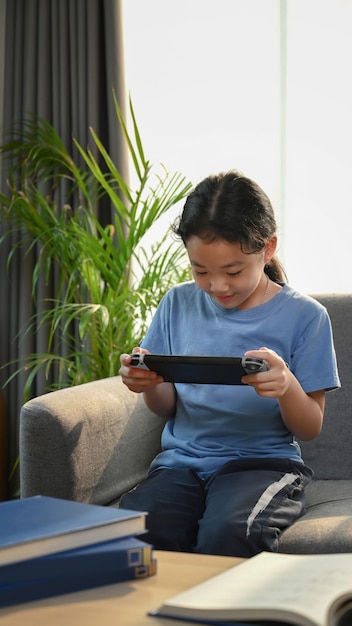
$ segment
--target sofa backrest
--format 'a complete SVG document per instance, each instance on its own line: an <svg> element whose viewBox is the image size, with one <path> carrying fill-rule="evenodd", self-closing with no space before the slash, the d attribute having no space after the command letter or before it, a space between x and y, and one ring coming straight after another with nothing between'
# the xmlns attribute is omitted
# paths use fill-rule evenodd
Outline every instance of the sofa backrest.
<svg viewBox="0 0 352 626"><path fill-rule="evenodd" d="M315 479L352 479L352 340L351 336L352 326L352 294L326 294L313 296L326 307L331 319L340 378L341 382L341 389L326 393L326 407L322 433L314 440L300 443L304 460L314 471Z"/></svg>

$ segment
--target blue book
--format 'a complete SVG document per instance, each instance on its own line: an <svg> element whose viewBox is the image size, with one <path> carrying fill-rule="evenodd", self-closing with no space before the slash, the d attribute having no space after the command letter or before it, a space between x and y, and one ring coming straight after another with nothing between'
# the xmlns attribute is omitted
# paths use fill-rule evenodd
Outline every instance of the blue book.
<svg viewBox="0 0 352 626"><path fill-rule="evenodd" d="M137 535L145 531L146 513L124 509L120 509L65 500L43 496L36 496L17 500L12 500L0 503L0 566L3 565L103 542L132 535Z"/></svg>
<svg viewBox="0 0 352 626"><path fill-rule="evenodd" d="M59 595L133 579L145 578L156 574L156 560L153 556L152 546L134 537L105 542L94 546L67 551L0 567L0 606L7 606Z"/></svg>
<svg viewBox="0 0 352 626"><path fill-rule="evenodd" d="M153 558L153 549L151 545L135 537L130 537L112 540L86 547L64 551L37 558L29 559L6 565L0 566L0 589L3 590L7 585L33 583L37 581L46 580L59 581L68 577L80 577L93 575L96 579L113 574L123 569L133 568L137 576L138 570L142 576L143 568L151 566Z"/></svg>
<svg viewBox="0 0 352 626"><path fill-rule="evenodd" d="M135 579L145 578L156 574L156 559L153 559L150 566L123 568L106 574L102 574L98 577L91 575L64 578L57 580L50 580L32 581L10 585L4 588L0 585L0 607L4 607L61 595L89 589Z"/></svg>

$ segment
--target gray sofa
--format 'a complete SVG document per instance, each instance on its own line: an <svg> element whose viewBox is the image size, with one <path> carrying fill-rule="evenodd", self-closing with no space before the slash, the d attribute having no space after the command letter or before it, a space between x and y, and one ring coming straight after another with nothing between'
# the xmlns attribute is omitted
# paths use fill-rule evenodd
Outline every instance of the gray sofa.
<svg viewBox="0 0 352 626"><path fill-rule="evenodd" d="M131 488L144 477L149 463L159 449L162 421L145 407L142 396L130 392L117 376L54 392L32 399L23 406L20 417L20 465L21 497L40 494L106 505L116 505L122 493ZM315 477L307 490L307 508L303 516L290 528L283 533L280 542L280 551L298 553L352 552L352 294L340 295L328 294L315 297L327 307L332 321L342 389L327 394L326 412L322 434L314 441L301 443L305 461L314 469Z"/></svg>

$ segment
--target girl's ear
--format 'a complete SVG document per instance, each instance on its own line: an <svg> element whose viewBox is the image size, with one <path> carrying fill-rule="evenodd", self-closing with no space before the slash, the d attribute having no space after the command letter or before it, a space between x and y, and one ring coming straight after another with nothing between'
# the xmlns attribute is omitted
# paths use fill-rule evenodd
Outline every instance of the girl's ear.
<svg viewBox="0 0 352 626"><path fill-rule="evenodd" d="M267 265L276 252L277 244L277 237L275 234L267 243L265 246L264 251L264 260Z"/></svg>

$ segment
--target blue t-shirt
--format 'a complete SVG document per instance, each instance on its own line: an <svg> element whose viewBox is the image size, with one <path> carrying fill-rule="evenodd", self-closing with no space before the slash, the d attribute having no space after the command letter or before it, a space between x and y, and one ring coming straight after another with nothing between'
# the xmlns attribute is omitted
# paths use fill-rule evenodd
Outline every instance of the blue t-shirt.
<svg viewBox="0 0 352 626"><path fill-rule="evenodd" d="M288 365L306 392L340 387L332 338L331 325L326 309L314 299L298 293L286 284L268 303L248 309L224 309L192 281L173 287L161 301L141 346L152 353L184 355L242 356L247 350L256 350L264 346L277 352ZM278 400L260 397L253 388L243 385L176 384L177 402L175 417L166 422L162 436L162 451L152 462L151 471L160 467L186 467L194 470L204 477L213 473L228 461L243 458L276 457L302 462L299 446L282 421Z"/></svg>

